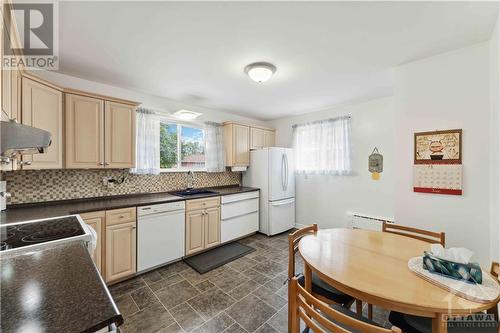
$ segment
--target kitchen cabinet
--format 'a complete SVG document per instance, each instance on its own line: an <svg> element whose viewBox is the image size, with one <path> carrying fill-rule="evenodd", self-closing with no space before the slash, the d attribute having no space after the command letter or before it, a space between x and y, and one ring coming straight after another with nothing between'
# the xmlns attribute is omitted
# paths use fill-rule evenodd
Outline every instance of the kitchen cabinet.
<svg viewBox="0 0 500 333"><path fill-rule="evenodd" d="M137 246L136 241L136 227L137 225L135 213L131 214L132 211L136 211L135 206L123 209L109 210L105 213L106 228L105 229L106 238L105 245L105 281L110 282L130 276L136 273L136 250Z"/></svg>
<svg viewBox="0 0 500 333"><path fill-rule="evenodd" d="M104 168L104 101L99 99L78 95L66 94L66 168Z"/></svg>
<svg viewBox="0 0 500 333"><path fill-rule="evenodd" d="M201 251L220 244L220 197L190 200L186 201L186 255L188 255Z"/></svg>
<svg viewBox="0 0 500 333"><path fill-rule="evenodd" d="M221 208L221 242L223 243L237 239L248 235L257 232L259 228L259 190L251 192L229 195L222 197Z"/></svg>
<svg viewBox="0 0 500 333"><path fill-rule="evenodd" d="M135 166L135 107L115 102L105 101L105 165L109 168L131 168Z"/></svg>
<svg viewBox="0 0 500 333"><path fill-rule="evenodd" d="M136 222L125 223L106 227L106 271L105 278L106 282L110 282L133 275L136 271Z"/></svg>
<svg viewBox="0 0 500 333"><path fill-rule="evenodd" d="M97 240L96 247L94 251L91 255L93 260L101 275L103 274L102 267L102 257L103 239L102 234L103 236L103 230L105 223L105 211L100 211L96 212L93 212L81 214L80 215L84 222L96 231L97 236Z"/></svg>
<svg viewBox="0 0 500 333"><path fill-rule="evenodd" d="M23 124L42 129L51 133L51 143L44 154L23 155L21 164L23 169L55 169L63 167L63 95L61 91L53 87L38 82L27 77L22 77L22 114L21 119Z"/></svg>
<svg viewBox="0 0 500 333"><path fill-rule="evenodd" d="M186 212L186 255L198 252L204 249L204 242L205 244L204 235L204 229L205 210L197 210L197 211Z"/></svg>
<svg viewBox="0 0 500 333"><path fill-rule="evenodd" d="M75 94L66 94L66 167L71 168L133 168L135 164L135 105L109 101L94 97Z"/></svg>
<svg viewBox="0 0 500 333"><path fill-rule="evenodd" d="M275 134L274 130L264 129L263 128L251 127L250 130L250 149L260 149L273 146L275 143Z"/></svg>
<svg viewBox="0 0 500 333"><path fill-rule="evenodd" d="M226 157L226 166L248 166L250 157L249 155L250 147L250 127L245 125L234 123L224 123L224 127L223 131L224 135L224 141Z"/></svg>

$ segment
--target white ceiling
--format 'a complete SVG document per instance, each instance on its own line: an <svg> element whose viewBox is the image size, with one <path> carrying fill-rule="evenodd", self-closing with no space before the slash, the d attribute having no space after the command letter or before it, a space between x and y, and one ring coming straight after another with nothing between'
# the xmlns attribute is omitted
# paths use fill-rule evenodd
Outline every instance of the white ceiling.
<svg viewBox="0 0 500 333"><path fill-rule="evenodd" d="M322 109L342 103L392 94L392 68L396 65L488 39L497 17L498 4L493 2L221 2L64 2L60 4L60 72L95 81L132 89L200 106L217 109L265 120ZM256 61L266 61L275 64L278 69L274 77L266 83L258 84L250 80L243 72L245 65Z"/></svg>

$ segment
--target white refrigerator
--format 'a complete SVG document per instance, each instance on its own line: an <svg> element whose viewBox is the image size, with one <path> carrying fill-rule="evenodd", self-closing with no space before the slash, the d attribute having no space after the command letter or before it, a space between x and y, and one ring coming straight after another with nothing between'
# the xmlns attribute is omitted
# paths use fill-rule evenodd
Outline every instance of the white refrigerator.
<svg viewBox="0 0 500 333"><path fill-rule="evenodd" d="M250 166L243 175L243 185L247 186L260 188L260 212L259 231L269 236L281 233L295 227L295 186L293 150L289 148L271 147L263 149L250 151Z"/></svg>

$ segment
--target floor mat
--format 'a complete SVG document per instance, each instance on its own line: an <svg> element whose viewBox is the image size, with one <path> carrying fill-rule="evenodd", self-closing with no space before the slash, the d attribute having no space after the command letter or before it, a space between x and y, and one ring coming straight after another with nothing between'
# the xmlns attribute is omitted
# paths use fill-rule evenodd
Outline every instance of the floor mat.
<svg viewBox="0 0 500 333"><path fill-rule="evenodd" d="M233 242L194 256L185 259L184 262L201 274L206 273L214 269L237 259L251 252L255 251L255 249L246 245L237 242Z"/></svg>

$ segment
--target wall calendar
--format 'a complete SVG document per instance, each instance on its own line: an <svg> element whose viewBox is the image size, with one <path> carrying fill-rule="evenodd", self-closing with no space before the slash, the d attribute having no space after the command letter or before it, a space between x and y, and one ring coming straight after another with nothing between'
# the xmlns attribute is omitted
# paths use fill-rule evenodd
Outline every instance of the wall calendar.
<svg viewBox="0 0 500 333"><path fill-rule="evenodd" d="M427 165L421 164L416 164L414 167L414 192L443 194L454 195L462 195L462 164L431 164Z"/></svg>

